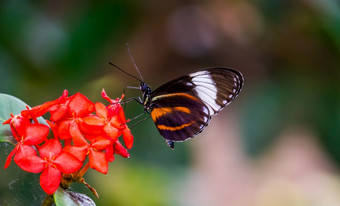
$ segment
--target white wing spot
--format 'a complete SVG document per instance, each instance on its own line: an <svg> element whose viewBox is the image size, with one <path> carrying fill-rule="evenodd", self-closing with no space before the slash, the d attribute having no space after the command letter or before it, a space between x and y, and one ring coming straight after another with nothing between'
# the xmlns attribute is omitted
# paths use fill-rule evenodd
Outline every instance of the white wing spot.
<svg viewBox="0 0 340 206"><path fill-rule="evenodd" d="M204 118L204 122L207 122L208 121L208 117L205 116Z"/></svg>
<svg viewBox="0 0 340 206"><path fill-rule="evenodd" d="M191 87L192 86L194 85L190 82L187 82L186 85L187 86Z"/></svg>
<svg viewBox="0 0 340 206"><path fill-rule="evenodd" d="M209 110L205 107L204 106L203 112L208 115L210 115Z"/></svg>
<svg viewBox="0 0 340 206"><path fill-rule="evenodd" d="M193 77L201 75L209 75L207 71L197 71L199 72L192 73L188 76Z"/></svg>
<svg viewBox="0 0 340 206"><path fill-rule="evenodd" d="M200 99L207 104L209 111L210 116L211 115L216 113L214 112L217 111L222 107L216 103L217 95L217 89L215 85L215 83L208 72L204 71L200 71L189 75L192 77L192 81L196 86L196 88L195 88Z"/></svg>

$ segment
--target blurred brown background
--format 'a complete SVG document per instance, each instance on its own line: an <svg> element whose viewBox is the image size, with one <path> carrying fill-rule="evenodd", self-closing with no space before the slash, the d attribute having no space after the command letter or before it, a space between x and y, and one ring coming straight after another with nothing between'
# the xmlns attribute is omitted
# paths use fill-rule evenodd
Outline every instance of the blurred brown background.
<svg viewBox="0 0 340 206"><path fill-rule="evenodd" d="M2 0L0 6L0 92L16 96L32 106L59 97L64 89L68 89L70 93L81 92L94 101L101 101L100 92L103 87L111 97L120 97L125 86L138 86L138 82L108 65L109 60L133 74L137 75L126 48L126 42L130 45L132 54L147 83L154 89L172 78L206 67L223 66L234 68L242 72L245 78L245 86L237 99L212 120L211 124L202 134L190 141L176 144L175 151L170 151L150 119L133 129L135 140L130 159L116 158L106 176L93 171L89 172L86 177L87 182L96 188L100 196L99 201L81 185L73 185L74 190L86 193L100 205L128 205L233 206L340 206L340 181L339 177L340 149L340 41L340 3L336 0L257 0L253 1L237 0L185 1L128 0L106 1L44 1ZM10 169L1 171L0 205L39 205L44 195L39 186L38 175L28 175L13 164ZM125 110L130 119L144 110L138 103L130 103ZM127 90L127 97L140 95L139 91ZM6 155L1 151L0 162L3 166ZM11 147L1 145L0 149L8 153Z"/></svg>

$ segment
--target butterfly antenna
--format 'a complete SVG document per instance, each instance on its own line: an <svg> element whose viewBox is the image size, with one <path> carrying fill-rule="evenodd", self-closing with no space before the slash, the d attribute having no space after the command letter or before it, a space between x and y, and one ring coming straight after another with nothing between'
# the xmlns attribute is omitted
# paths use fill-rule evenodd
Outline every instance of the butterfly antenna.
<svg viewBox="0 0 340 206"><path fill-rule="evenodd" d="M115 67L116 68L129 76L134 78L141 82L145 82L144 81L130 74L119 67L111 62L109 62L110 65Z"/></svg>
<svg viewBox="0 0 340 206"><path fill-rule="evenodd" d="M127 42L127 47L128 53L133 63L135 68L139 74L141 78L142 82L144 82L144 80L139 69L138 68L135 62L130 50L129 44Z"/></svg>

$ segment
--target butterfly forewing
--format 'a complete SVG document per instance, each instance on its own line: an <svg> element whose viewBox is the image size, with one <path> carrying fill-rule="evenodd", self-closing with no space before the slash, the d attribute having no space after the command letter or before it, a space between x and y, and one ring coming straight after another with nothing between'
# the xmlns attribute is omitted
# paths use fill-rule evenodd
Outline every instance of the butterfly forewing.
<svg viewBox="0 0 340 206"><path fill-rule="evenodd" d="M243 79L242 75L238 72L234 70L226 68L212 68L196 72L189 75L192 79L191 80L195 86L195 90L200 98L208 107L211 115L216 114L233 100L237 96L241 89L243 85Z"/></svg>
<svg viewBox="0 0 340 206"><path fill-rule="evenodd" d="M173 141L182 141L193 137L202 131L209 123L211 116L217 114L221 109L232 101L239 93L243 85L243 78L241 74L234 70L226 68L209 68L180 77L169 82L163 85L151 93L151 99L148 103L151 115L160 133L165 139Z"/></svg>

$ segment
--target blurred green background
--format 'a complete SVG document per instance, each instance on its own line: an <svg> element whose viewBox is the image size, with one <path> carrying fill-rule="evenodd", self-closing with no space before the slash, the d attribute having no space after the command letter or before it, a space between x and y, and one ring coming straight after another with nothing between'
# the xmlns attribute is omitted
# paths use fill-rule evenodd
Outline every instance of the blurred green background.
<svg viewBox="0 0 340 206"><path fill-rule="evenodd" d="M88 194L98 205L197 206L213 205L248 206L307 206L340 205L340 75L340 3L336 0L264 0L158 1L154 0L84 1L44 1L2 0L0 4L0 92L16 96L32 106L59 97L64 89L68 89L70 93L81 92L94 101L101 101L100 92L103 87L111 97L120 97L125 86L138 86L138 82L110 66L108 62L113 62L132 74L137 75L126 48L127 43L144 78L154 89L172 78L206 67L223 66L235 68L244 74L245 86L237 99L212 120L211 124L202 134L190 141L176 144L175 152L169 149L151 121L145 121L133 130L135 142L129 159L117 158L110 166L108 176L91 171L85 177L87 182L97 189L101 199L97 199L82 185L74 185L72 189ZM0 205L39 205L44 196L39 186L39 175L28 175L12 164L9 169L0 171ZM126 109L127 118L131 118L142 112L143 108L136 103L129 103ZM11 147L1 145L0 163L4 166L4 161ZM140 95L139 91L127 90L127 97Z"/></svg>

